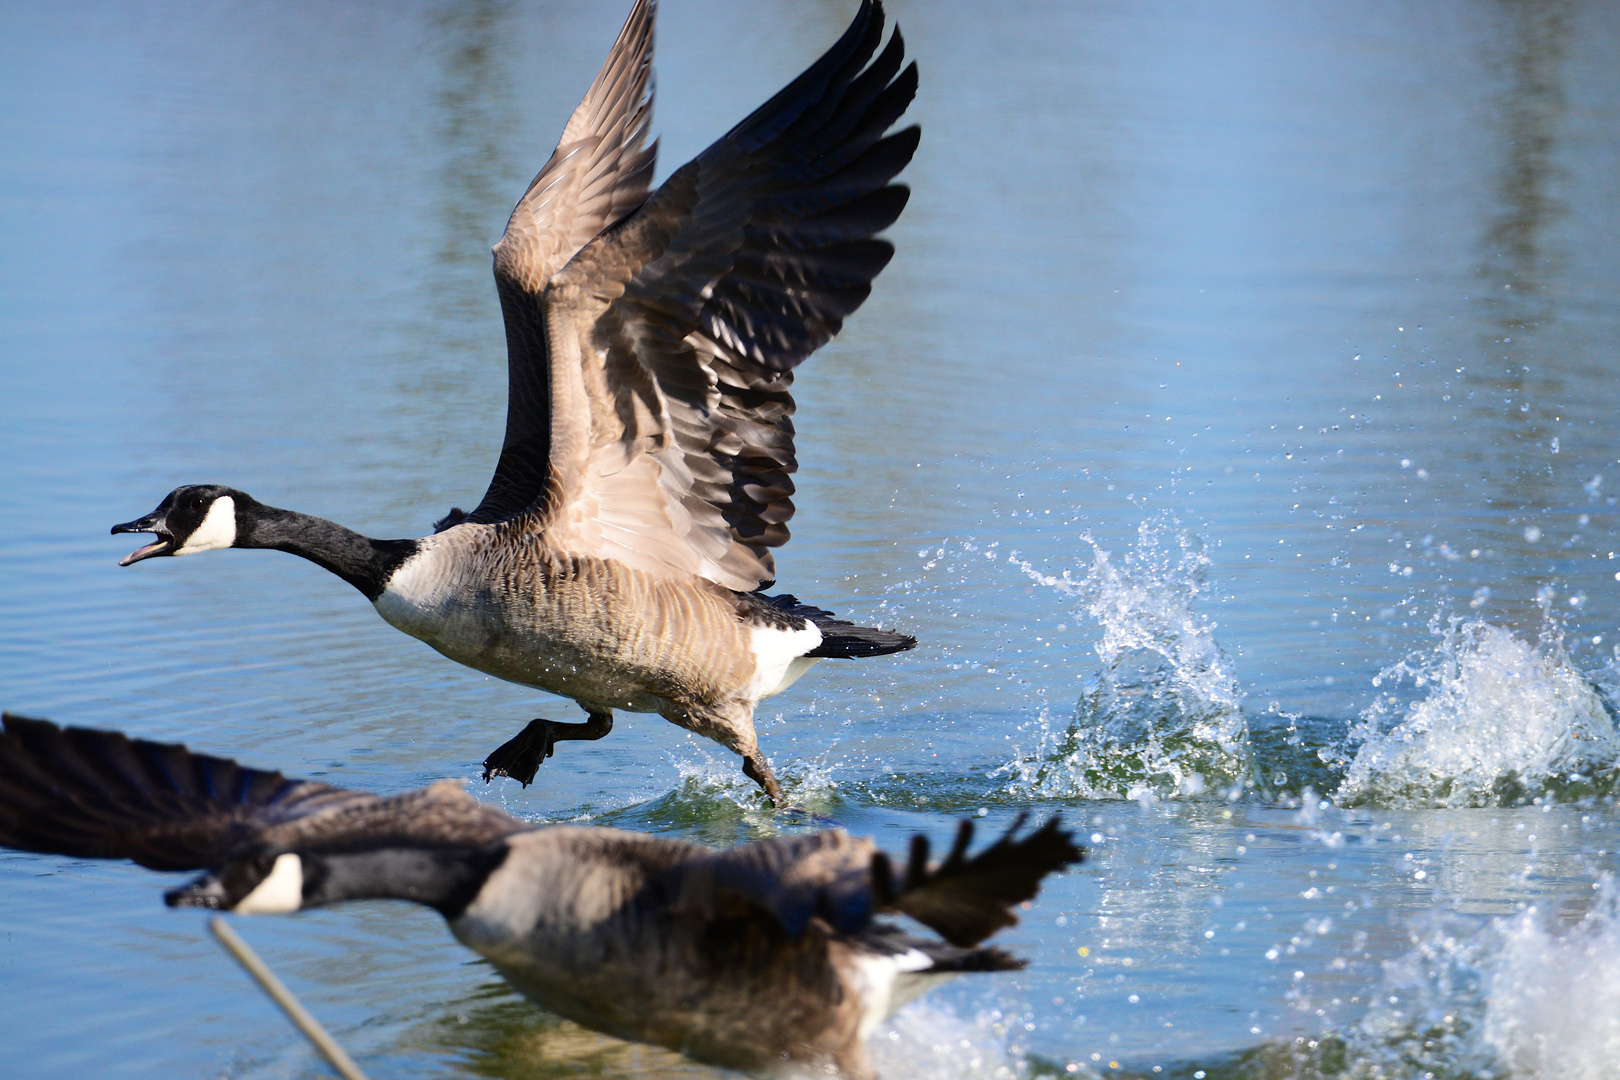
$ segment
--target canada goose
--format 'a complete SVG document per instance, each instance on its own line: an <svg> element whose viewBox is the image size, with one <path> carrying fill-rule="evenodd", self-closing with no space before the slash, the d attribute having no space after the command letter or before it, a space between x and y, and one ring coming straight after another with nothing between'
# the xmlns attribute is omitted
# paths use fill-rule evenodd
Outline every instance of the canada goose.
<svg viewBox="0 0 1620 1080"><path fill-rule="evenodd" d="M1023 962L979 942L1017 921L1011 907L1035 896L1043 877L1083 857L1057 818L1018 838L1023 817L996 842L968 859L972 823L964 820L947 859L929 866L927 840L916 835L903 875L873 843L836 830L774 838L720 851L679 840L598 827L530 824L474 799L452 780L388 798L298 780L111 731L68 727L6 714L0 741L0 844L15 849L97 858L126 858L158 870L206 869L204 876L166 893L168 905L214 908L246 914L287 912L351 899L396 897L436 908L460 942L483 956L520 992L566 1018L622 1038L663 1045L710 1063L758 1069L788 1060L834 1065L851 1077L871 1076L861 1043L891 1011L939 978L960 972L1018 969ZM937 931L945 940L917 937L876 917L900 912Z"/></svg>
<svg viewBox="0 0 1620 1080"><path fill-rule="evenodd" d="M111 530L157 535L121 563L223 548L273 548L306 557L360 589L389 623L477 671L574 699L589 715L583 724L536 720L485 760L485 779L504 773L527 783L558 740L603 738L612 728L612 709L655 712L742 755L746 772L780 805L781 789L755 738L756 702L789 687L817 658L874 656L913 648L914 637L845 623L790 596L764 596L776 577L771 549L787 542L794 469L792 373L863 302L894 249L873 236L897 219L909 190L889 182L913 156L920 129L885 135L915 95L916 64L905 67L899 31L868 66L883 34L881 3L865 0L846 34L801 76L648 195L657 144L644 146L650 113L653 0L638 0L598 76L567 125L557 149L517 204L493 256L508 345L509 403L504 443L489 489L472 513L455 509L422 539L374 540L320 518L270 507L231 487L186 485L170 493L152 513Z"/></svg>

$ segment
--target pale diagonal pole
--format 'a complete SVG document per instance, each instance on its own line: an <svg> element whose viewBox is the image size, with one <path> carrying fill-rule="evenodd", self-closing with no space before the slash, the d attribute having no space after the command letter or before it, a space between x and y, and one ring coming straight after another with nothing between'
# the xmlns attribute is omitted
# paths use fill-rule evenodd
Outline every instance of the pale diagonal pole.
<svg viewBox="0 0 1620 1080"><path fill-rule="evenodd" d="M246 970L344 1080L367 1080L366 1076L343 1049L302 1005L252 949L220 916L209 919L209 929L219 941Z"/></svg>

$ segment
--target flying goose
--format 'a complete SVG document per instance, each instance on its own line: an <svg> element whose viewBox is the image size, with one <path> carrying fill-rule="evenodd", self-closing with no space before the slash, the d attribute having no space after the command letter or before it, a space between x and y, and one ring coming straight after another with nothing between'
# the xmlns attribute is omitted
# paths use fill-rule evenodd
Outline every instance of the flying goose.
<svg viewBox="0 0 1620 1080"><path fill-rule="evenodd" d="M787 595L764 595L776 578L772 549L788 541L796 464L791 386L795 367L835 335L894 251L874 235L897 219L910 193L890 180L911 160L920 132L915 126L886 135L914 96L917 77L897 30L874 60L884 24L880 2L865 0L846 33L801 76L648 195L657 144L643 146L649 124L654 0L638 0L598 76L563 132L558 148L518 202L493 255L508 344L509 401L504 444L488 491L470 514L455 508L423 539L374 540L324 519L268 506L237 490L213 484L177 487L152 513L111 530L157 535L120 564L223 548L274 548L307 558L359 588L388 622L461 664L575 700L589 716L582 724L536 720L485 760L485 779L504 773L527 784L558 740L603 738L611 730L613 709L655 712L742 755L745 772L779 805L781 789L755 737L754 706L791 685L819 657L870 657L913 648L915 637L851 624Z"/></svg>
<svg viewBox="0 0 1620 1080"><path fill-rule="evenodd" d="M397 897L438 909L459 942L485 957L512 985L537 1003L593 1029L678 1050L702 1061L746 1069L779 1065L783 1059L836 1067L851 1078L872 1076L862 1042L892 1010L943 977L964 971L1018 970L1024 963L980 942L1017 921L1012 907L1035 896L1043 877L1083 858L1057 818L1019 837L1023 816L995 843L968 858L973 825L965 820L945 861L929 865L927 839L915 836L902 874L872 842L835 830L774 838L719 851L681 840L598 827L530 824L474 799L452 780L387 798L300 780L106 730L67 727L6 714L0 741L0 846L88 858L126 858L157 870L205 869L206 874L165 894L168 905L213 908L245 914L290 912L352 899ZM943 937L918 937L877 916L904 913Z"/></svg>

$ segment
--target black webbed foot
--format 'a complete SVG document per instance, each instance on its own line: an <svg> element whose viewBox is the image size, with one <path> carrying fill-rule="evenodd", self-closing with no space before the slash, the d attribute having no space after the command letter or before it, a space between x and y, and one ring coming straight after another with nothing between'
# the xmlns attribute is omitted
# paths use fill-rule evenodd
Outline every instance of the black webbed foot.
<svg viewBox="0 0 1620 1080"><path fill-rule="evenodd" d="M540 719L533 720L516 736L500 746L485 759L483 778L487 784L496 776L503 775L516 779L526 788L532 781L541 762L554 755L556 742L574 740L595 740L606 736L612 729L612 713L591 713L588 721L577 723L563 723Z"/></svg>
<svg viewBox="0 0 1620 1080"><path fill-rule="evenodd" d="M542 719L534 719L519 734L501 745L485 759L483 777L486 784L496 776L505 775L517 780L526 788L533 780L541 762L555 753L555 739L552 722Z"/></svg>

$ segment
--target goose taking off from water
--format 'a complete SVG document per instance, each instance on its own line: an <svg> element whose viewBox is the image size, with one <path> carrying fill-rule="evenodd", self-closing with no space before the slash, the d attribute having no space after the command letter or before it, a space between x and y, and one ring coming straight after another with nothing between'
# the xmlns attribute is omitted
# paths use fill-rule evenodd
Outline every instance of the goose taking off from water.
<svg viewBox="0 0 1620 1080"><path fill-rule="evenodd" d="M207 870L203 876L166 894L169 905L276 914L357 898L399 898L436 908L460 942L485 957L517 989L543 1006L598 1031L676 1049L706 1062L743 1068L779 1065L784 1057L870 1077L862 1042L891 1011L941 978L961 972L1020 969L1022 962L980 942L1016 921L1012 907L1035 896L1043 877L1083 857L1056 819L1020 837L1018 824L978 855L966 856L972 825L965 821L946 860L930 866L926 839L914 836L908 864L900 874L872 842L836 830L768 839L721 851L680 840L596 827L530 824L474 799L450 780L388 798L285 777L163 744L6 715L0 741L0 846L80 857L129 859L156 870ZM944 938L922 938L878 919L883 912L909 915Z"/></svg>
<svg viewBox="0 0 1620 1080"><path fill-rule="evenodd" d="M753 717L758 700L787 688L818 657L869 657L912 648L913 637L854 625L788 596L765 596L776 575L771 549L786 543L796 462L790 388L795 367L837 332L894 252L877 234L899 217L909 190L890 181L912 159L918 128L887 134L914 96L917 77L897 30L881 53L882 5L865 0L846 34L797 79L648 196L657 145L645 146L652 95L653 0L639 1L552 157L517 204L493 256L508 345L509 401L504 443L489 489L472 513L454 510L424 539L374 540L320 518L270 507L233 488L193 485L174 490L152 513L111 530L157 535L122 563L220 548L275 548L311 559L364 592L385 620L454 660L497 677L574 699L589 715L583 724L536 720L486 759L485 771L529 781L558 739L597 739L610 732L613 709L657 713L742 755L746 772L779 804L781 790L756 740Z"/></svg>

